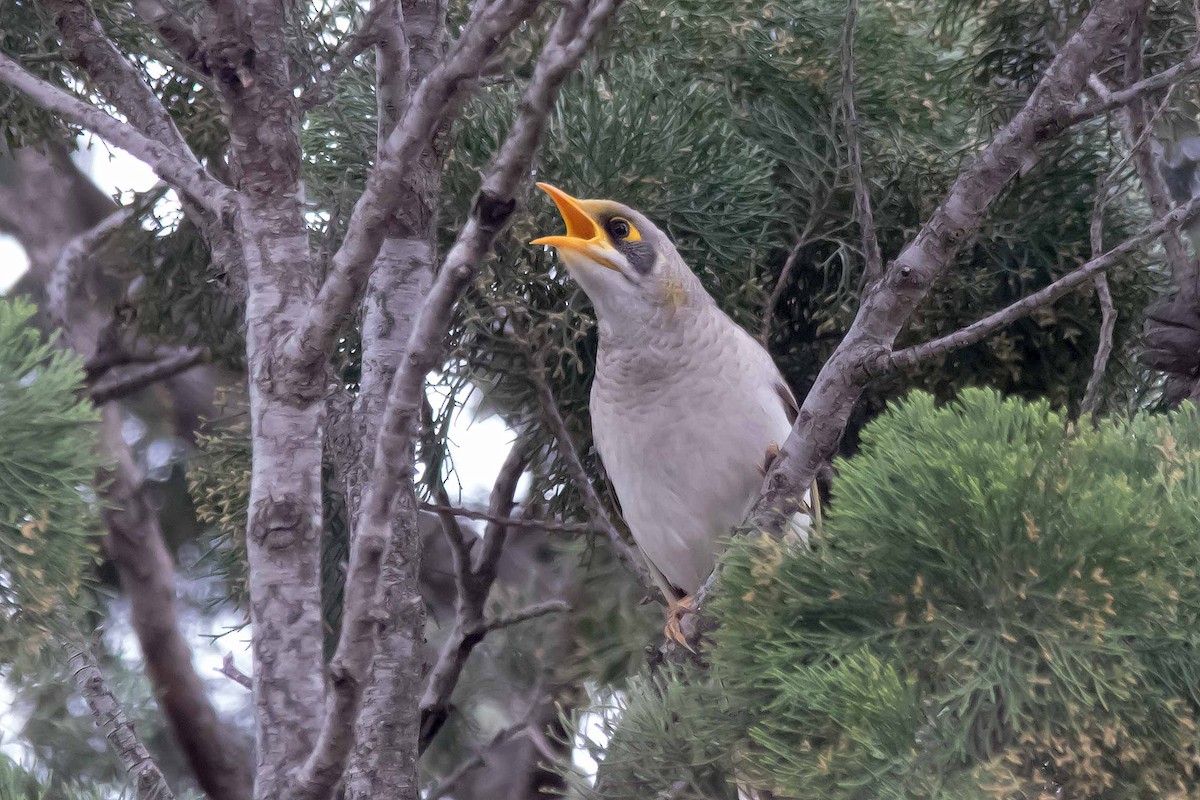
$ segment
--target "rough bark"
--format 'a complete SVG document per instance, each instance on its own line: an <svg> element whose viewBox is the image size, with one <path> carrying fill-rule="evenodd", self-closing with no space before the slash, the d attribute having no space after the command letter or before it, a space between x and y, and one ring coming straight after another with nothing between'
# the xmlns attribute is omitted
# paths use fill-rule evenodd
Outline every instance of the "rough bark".
<svg viewBox="0 0 1200 800"><path fill-rule="evenodd" d="M1076 120L1076 98L1098 60L1109 53L1127 32L1136 12L1144 6L1144 0L1107 0L1094 4L1087 17L1058 53L1022 109L962 173L927 222L886 271L883 280L869 289L848 333L821 370L802 407L793 430L765 481L762 493L749 518L756 526L774 528L794 512L824 461L832 456L869 375L862 366L890 352L896 337L949 264L961 245L978 227L993 200L1026 163L1037 158L1040 143Z"/></svg>
<svg viewBox="0 0 1200 800"><path fill-rule="evenodd" d="M139 800L174 800L174 796L161 772L151 757L93 659L82 647L72 644L67 646L68 664L79 690L92 712L98 726L113 749L126 772Z"/></svg>
<svg viewBox="0 0 1200 800"><path fill-rule="evenodd" d="M111 404L103 409L103 444L108 460L116 466L110 480L101 482L107 530L106 550L117 570L123 591L130 603L132 622L149 678L163 714L198 783L213 800L249 800L252 780L249 759L243 744L218 717L193 666L191 651L179 628L176 613L174 567L157 517L129 448L121 437L118 408ZM51 299L45 305L58 308L67 324L65 341L83 357L91 376L112 373L115 350L105 351L104 340L111 321L111 306L121 288L109 280L99 255L85 245L101 243L95 229L113 219L115 208L62 153L21 151L10 162L10 181L0 192L20 214L0 217L0 227L16 235L30 257L30 275L23 285ZM55 281L66 253L74 253L76 275L69 281ZM127 383L113 381L97 400L98 405L109 399L102 396Z"/></svg>
<svg viewBox="0 0 1200 800"><path fill-rule="evenodd" d="M393 512L391 545L381 575L385 616L356 728L355 743L345 781L346 800L365 800L376 797L417 797L419 790L417 765L419 758L418 730L414 720L422 684L425 611L420 582L422 553L415 486L402 482ZM401 359L433 275L435 257L436 213L443 157L435 133L401 187L398 207L390 222L366 290L362 313L362 367L359 395L354 406L356 459L349 486L351 517L357 520L364 477L370 472L373 450L391 379ZM445 52L445 6L437 0L381 0L376 7L384 9L376 22L380 156L387 136L402 115L408 99ZM411 449L398 456L412 462L416 453Z"/></svg>
<svg viewBox="0 0 1200 800"><path fill-rule="evenodd" d="M215 2L215 29L209 41L209 58L228 117L232 171L240 199L239 229L248 282L246 318L252 448L253 453L248 514L247 551L254 661L253 677L257 766L254 796L263 800L288 797L294 772L312 750L325 694L320 566L322 523L322 423L328 379L322 362L303 371L287 367L278 353L315 290L300 185L299 122L284 40L287 27L284 6L271 0L250 0L246 3Z"/></svg>

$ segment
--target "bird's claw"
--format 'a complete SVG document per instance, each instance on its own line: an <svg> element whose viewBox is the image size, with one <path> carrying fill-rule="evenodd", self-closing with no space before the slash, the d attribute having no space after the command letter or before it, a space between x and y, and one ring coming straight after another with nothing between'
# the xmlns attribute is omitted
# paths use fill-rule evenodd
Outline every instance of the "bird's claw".
<svg viewBox="0 0 1200 800"><path fill-rule="evenodd" d="M689 650L694 652L681 628L681 622L684 616L694 610L695 602L691 594L677 600L671 600L666 613L666 622L664 626L664 636L669 640L673 641Z"/></svg>
<svg viewBox="0 0 1200 800"><path fill-rule="evenodd" d="M764 478L775 463L782 454L782 450L778 444L772 443L767 448L763 464L759 468L760 473Z"/></svg>

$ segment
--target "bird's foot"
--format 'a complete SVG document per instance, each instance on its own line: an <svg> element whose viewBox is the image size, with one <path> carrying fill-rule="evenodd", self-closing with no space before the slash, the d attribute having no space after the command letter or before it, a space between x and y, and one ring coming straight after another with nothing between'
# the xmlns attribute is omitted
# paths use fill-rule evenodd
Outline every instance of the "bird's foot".
<svg viewBox="0 0 1200 800"><path fill-rule="evenodd" d="M664 628L664 636L668 639L677 643L688 649L692 650L681 628L681 621L686 614L692 613L695 606L695 601L692 595L687 595L682 598L670 601L666 613L666 622Z"/></svg>
<svg viewBox="0 0 1200 800"><path fill-rule="evenodd" d="M763 464L758 468L761 474L764 478L775 463L782 455L782 450L778 444L772 443L767 448Z"/></svg>

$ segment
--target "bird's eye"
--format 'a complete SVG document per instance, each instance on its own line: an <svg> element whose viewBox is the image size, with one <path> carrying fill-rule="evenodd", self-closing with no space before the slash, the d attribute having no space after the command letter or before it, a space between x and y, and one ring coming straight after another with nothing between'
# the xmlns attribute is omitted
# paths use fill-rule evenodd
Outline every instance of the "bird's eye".
<svg viewBox="0 0 1200 800"><path fill-rule="evenodd" d="M628 222L621 218L617 217L609 221L607 228L610 235L617 240L625 240L630 235L630 226Z"/></svg>

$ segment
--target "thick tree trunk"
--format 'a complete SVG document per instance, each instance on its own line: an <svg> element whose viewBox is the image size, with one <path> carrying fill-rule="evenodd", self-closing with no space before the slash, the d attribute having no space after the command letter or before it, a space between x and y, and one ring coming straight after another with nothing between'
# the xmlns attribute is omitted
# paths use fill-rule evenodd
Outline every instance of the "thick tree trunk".
<svg viewBox="0 0 1200 800"><path fill-rule="evenodd" d="M377 797L418 798L419 726L415 724L425 668L423 651L425 612L420 583L421 547L415 487L404 481L394 508L391 549L383 568L385 618L356 729L356 745L346 774L346 800L366 800ZM436 217L442 158L432 141L402 186L398 213L392 218L367 288L362 311L362 365L360 392L355 405L356 460L350 480L352 518L357 522L363 482L369 471L392 376L400 362L432 279L435 262ZM408 74L404 76L393 34L399 29L395 15L382 21L385 33L377 50L380 143L399 118L406 99L443 54L445 47L445 6L432 0L402 2L403 34L408 46ZM416 455L410 451L402 456L411 461Z"/></svg>
<svg viewBox="0 0 1200 800"><path fill-rule="evenodd" d="M289 72L285 36L289 28L284 4L268 0L215 0L216 28L209 41L209 55L229 118L232 172L240 197L238 224L247 277L247 356L251 419L252 465L248 514L247 551L254 661L253 685L257 755L255 798L277 800L290 796L294 775L311 753L318 737L325 696L321 589L323 416L328 383L324 361L300 371L282 356L283 345L315 294L316 276L312 268L300 178L299 116Z"/></svg>

